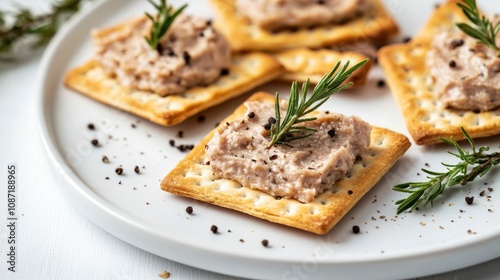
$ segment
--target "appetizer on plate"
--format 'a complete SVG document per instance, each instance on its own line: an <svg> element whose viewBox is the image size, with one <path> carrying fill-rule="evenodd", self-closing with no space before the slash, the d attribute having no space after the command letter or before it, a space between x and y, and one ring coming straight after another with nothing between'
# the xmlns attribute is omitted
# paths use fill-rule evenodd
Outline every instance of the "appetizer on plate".
<svg viewBox="0 0 500 280"><path fill-rule="evenodd" d="M320 1L312 0L259 0L255 1L241 0L211 0L214 5L218 17L214 23L221 32L227 35L232 49L237 51L256 50L274 51L298 47L305 47L318 48L347 43L355 43L361 41L375 41L384 40L397 33L398 29L396 23L378 0L351 0L347 1L331 0Z"/></svg>
<svg viewBox="0 0 500 280"><path fill-rule="evenodd" d="M480 14L473 0L462 1L450 0L435 10L432 16L419 34L406 44L392 45L382 48L379 54L380 63L386 74L388 83L404 116L409 131L417 144L431 144L440 142L439 137L449 138L451 136L457 140L466 139L461 128L465 129L472 138L485 137L500 133L500 59L498 55L498 19L489 20ZM485 28L492 31L485 30L490 40L491 47L486 41L480 40L481 36L473 38L462 31L461 27L466 30L475 29L468 24L481 24L482 20ZM476 30L471 33L481 35L481 28L475 26Z"/></svg>
<svg viewBox="0 0 500 280"><path fill-rule="evenodd" d="M118 25L93 31L94 56L90 61L71 70L67 74L64 81L68 87L106 104L116 107L162 125L174 125L199 112L243 93L280 75L282 71L281 65L271 56L258 52L233 55L225 37L212 26L211 21L184 13L184 6L174 11L164 0L157 4L153 3L158 13L154 16L149 14L128 20Z"/></svg>
<svg viewBox="0 0 500 280"><path fill-rule="evenodd" d="M269 51L281 62L285 70L280 79L288 81L296 81L305 82L308 77L314 84L334 65L332 62L343 60L360 61L369 57L362 53L367 48L369 53L373 46L370 42L384 40L397 33L397 26L378 1L353 0L347 1L330 0L324 1L307 0L295 1L284 0L261 1L250 1L246 0L226 1L212 0L218 16L214 24L225 34L231 37L229 41L232 49L236 51L246 51L250 50ZM365 65L354 74L352 78L356 87L363 85L370 68L371 63ZM351 46L357 46L362 48L361 52L354 53ZM343 52L347 48L351 51Z"/></svg>
<svg viewBox="0 0 500 280"><path fill-rule="evenodd" d="M387 129L372 126L357 117L350 117L328 111L320 112L316 110L332 94L348 87L353 83L343 83L362 62L347 71L348 62L336 72L339 64L317 84L308 100L308 82L304 83L300 95L296 81L292 86L289 100L285 101L262 92L256 93L224 120L197 145L161 182L161 188L166 191L243 212L256 217L318 234L327 233L382 177L410 147L410 142L405 136Z"/></svg>

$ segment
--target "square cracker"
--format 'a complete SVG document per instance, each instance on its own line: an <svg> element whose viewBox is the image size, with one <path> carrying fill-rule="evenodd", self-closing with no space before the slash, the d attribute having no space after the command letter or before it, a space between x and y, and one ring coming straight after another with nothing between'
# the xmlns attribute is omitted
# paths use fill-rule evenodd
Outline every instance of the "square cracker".
<svg viewBox="0 0 500 280"><path fill-rule="evenodd" d="M325 74L331 71L331 70L339 60L343 64L349 60L352 66L368 58L360 53L350 51L342 52L326 49L321 49L313 50L306 48L295 48L297 49L286 50L273 53L273 55L283 66L285 71L279 79L292 82L295 81L304 82L309 78L311 83L317 84ZM370 61L355 71L346 81L354 83L353 87L357 87L364 84L372 63Z"/></svg>
<svg viewBox="0 0 500 280"><path fill-rule="evenodd" d="M369 191L408 149L411 145L408 139L403 135L383 128L373 127L371 134L371 143L368 150L360 155L361 159L356 161L353 168L345 178L337 181L331 189L320 195L309 203L302 203L292 199L278 199L261 191L242 186L237 181L215 177L212 172L210 165L206 165L205 152L205 146L212 137L217 128L208 134L161 182L161 188L165 191L195 199L242 212L262 219L319 234L325 234ZM246 109L242 104L229 116L221 122L222 126L227 121L232 121L243 115ZM248 99L264 102L274 102L274 96L264 93L256 93Z"/></svg>
<svg viewBox="0 0 500 280"><path fill-rule="evenodd" d="M440 143L439 137L453 137L457 140L465 139L459 127L464 127L471 137L475 138L491 136L500 133L500 108L490 111L478 113L453 109L446 109L441 106L441 102L434 92L434 83L431 78L425 62L426 54L429 49L433 39L436 35L445 30L452 30L456 32L461 32L455 26L455 22L460 21L467 22L467 18L456 4L458 0L450 0L436 9L427 23L417 36L407 43L387 46L381 49L379 53L379 61L386 75L388 84L406 121L407 128L417 144L429 144Z"/></svg>
<svg viewBox="0 0 500 280"><path fill-rule="evenodd" d="M144 118L161 125L168 126L177 124L199 112L238 96L257 86L274 79L282 74L282 66L273 58L266 54L256 52L247 54L233 55L232 64L229 68L229 74L219 78L211 85L192 88L181 94L162 97L150 92L131 89L121 86L117 80L106 74L96 61L92 60L69 71L64 80L66 86L96 100Z"/></svg>
<svg viewBox="0 0 500 280"><path fill-rule="evenodd" d="M218 16L214 23L218 30L225 34L233 50L237 51L254 50L276 50L300 47L319 47L370 40L371 41L384 40L397 33L398 28L395 22L379 0L367 0L369 7L365 13L361 16L349 21L344 24L332 24L310 28L303 28L291 31L272 32L261 28L255 25L250 24L247 18L237 12L236 7L235 0L212 0L213 5Z"/></svg>

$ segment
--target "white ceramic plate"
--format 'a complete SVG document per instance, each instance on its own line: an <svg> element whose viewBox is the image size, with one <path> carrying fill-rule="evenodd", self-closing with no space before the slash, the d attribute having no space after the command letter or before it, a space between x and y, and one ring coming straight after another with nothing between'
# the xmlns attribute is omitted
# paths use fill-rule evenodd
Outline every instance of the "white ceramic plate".
<svg viewBox="0 0 500 280"><path fill-rule="evenodd" d="M170 146L169 140L174 139L177 144L195 144L223 118L245 99L249 94L202 113L206 120L200 123L195 117L178 126L165 128L98 103L65 88L62 83L65 72L89 59L91 53L90 28L109 26L151 8L145 1L129 1L110 0L101 2L75 17L58 34L46 51L40 69L39 84L40 98L38 103L41 135L54 165L68 181L62 187L70 201L99 226L127 242L157 255L193 266L221 273L252 278L281 279L309 279L314 278L385 279L408 278L438 273L478 263L500 256L500 210L496 204L497 194L487 190L500 182L500 175L497 171L469 186L449 191L430 208L397 216L394 202L403 196L390 188L397 183L424 179L420 168L427 164L433 169L442 169L440 161L454 162L453 158L445 153L446 146L421 147L414 145L394 167L328 235L318 236L264 221L239 213L165 193L159 189L159 182L185 154ZM408 134L401 115L387 87L377 88L377 81L384 78L382 72L375 66L366 85L361 89L336 95L324 107L341 113L358 115L374 124ZM412 35L418 31L433 8L432 1L411 2L386 0L386 4L402 27L402 35ZM208 1L191 2L187 12L213 17ZM259 88L273 92L278 90L286 96L288 84L272 83ZM478 140L478 145L489 145L498 150L500 137ZM479 1L488 11L500 11L500 3ZM464 196L475 196L474 204L470 206L465 203ZM124 175L117 175L114 169L120 166L124 169ZM354 224L361 228L361 234L352 234ZM185 212L186 206L194 207L194 216ZM219 235L210 231L211 225L218 225ZM100 144L97 148L89 143L96 138ZM107 165L101 161L104 155L111 161ZM266 238L270 245L266 248L260 244ZM134 172L134 166L140 166L140 175ZM87 129L89 123L95 124L95 130ZM183 139L177 136L182 129ZM486 196L478 196L485 189Z"/></svg>

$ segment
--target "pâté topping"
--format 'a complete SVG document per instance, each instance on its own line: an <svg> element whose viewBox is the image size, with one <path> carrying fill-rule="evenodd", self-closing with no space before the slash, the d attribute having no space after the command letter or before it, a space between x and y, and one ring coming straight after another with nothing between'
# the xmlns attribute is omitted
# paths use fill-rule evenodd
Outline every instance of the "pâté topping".
<svg viewBox="0 0 500 280"><path fill-rule="evenodd" d="M473 25L465 23L457 23L458 28L464 32L454 30L444 31L436 36L427 55L426 62L431 75L435 82L435 92L442 101L443 107L464 110L475 111L479 112L492 110L500 106L500 54L498 33L500 29L500 23L499 18L490 19L480 14L474 0L465 0L458 3Z"/></svg>
<svg viewBox="0 0 500 280"><path fill-rule="evenodd" d="M303 27L310 27L335 23L340 24L344 23L362 14L366 11L367 7L365 0L274 0L237 0L236 3L237 10L246 17L254 24L262 28L274 31L278 30Z"/></svg>
<svg viewBox="0 0 500 280"><path fill-rule="evenodd" d="M175 11L162 0L159 5L152 2L159 13L156 15L149 14L127 21L123 27L112 32L107 29L93 31L94 58L108 74L116 77L124 87L153 92L161 96L181 93L194 86L204 86L210 84L226 72L230 65L231 57L230 48L225 38L213 28L208 20L181 12L184 7ZM164 23L168 23L167 30L164 30ZM164 15L170 12L170 16Z"/></svg>

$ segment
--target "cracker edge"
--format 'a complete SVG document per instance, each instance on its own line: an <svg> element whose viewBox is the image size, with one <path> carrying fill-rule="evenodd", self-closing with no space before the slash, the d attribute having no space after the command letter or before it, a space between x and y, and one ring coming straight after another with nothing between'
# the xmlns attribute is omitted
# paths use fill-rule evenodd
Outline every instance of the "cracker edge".
<svg viewBox="0 0 500 280"><path fill-rule="evenodd" d="M218 128L213 130L183 159L177 165L162 181L160 185L162 190L178 195L184 196L248 214L255 217L317 234L327 234L354 206L385 174L409 148L411 144L406 136L384 128L373 127L371 145L381 137L389 137L391 141L390 148L378 148L374 145L370 150L384 151L389 153L384 153L382 158L377 157L367 161L380 163L382 159L384 164L371 164L358 176L354 176L340 180L334 185L338 191L334 194L327 192L320 195L311 203L303 204L295 200L283 198L279 200L259 190L253 190L246 187L249 192L270 197L277 203L273 205L284 205L288 203L294 203L299 205L301 214L293 217L284 217L277 211L269 210L265 212L234 201L225 201L215 193L206 193L192 188L194 181L184 177L184 172L190 169L193 165L203 160L205 155L205 146ZM268 93L258 92L251 96L248 101L254 100L258 101L273 102L274 97ZM222 125L237 118L245 112L245 106L241 105L234 112L221 122ZM304 213L311 205L323 208L323 214L304 217ZM323 205L319 202L328 198L336 200L328 205ZM336 196L340 192L341 198L329 197ZM353 190L354 194L348 194L348 190Z"/></svg>
<svg viewBox="0 0 500 280"><path fill-rule="evenodd" d="M298 81L299 82L306 82L308 78L312 84L317 84L325 74L327 74L335 65L337 61L349 60L347 58L355 58L355 61L351 63L351 66L369 57L353 51L342 52L326 49L322 49L314 50L306 48L299 48L295 49L285 50L273 53L272 54L282 65L286 71L277 79L288 82ZM318 71L310 72L302 71L304 72L295 71L288 67L288 63L283 63L281 57L285 58L290 55L295 56L302 56L305 60L315 58L315 56L320 56L329 55L335 57L335 62L330 65L330 70L325 72ZM355 71L345 82L353 82L353 86L350 88L356 88L364 85L368 74L373 64L371 59L367 63Z"/></svg>
<svg viewBox="0 0 500 280"><path fill-rule="evenodd" d="M406 84L401 82L404 78L408 77L400 68L397 64L392 62L390 54L395 51L410 49L417 45L424 46L427 51L436 31L442 26L450 27L453 23L447 20L450 13L467 21L461 10L456 4L459 0L449 0L441 5L435 10L419 33L409 42L405 44L396 44L383 47L379 52L379 62L387 78L387 82L393 94L404 117L406 124L408 130L417 145L426 145L442 143L439 137L452 137L457 141L466 139L459 126L451 126L444 129L437 129L429 125L416 121L428 114L428 110L418 109L410 102L414 100L405 94L411 89ZM493 123L481 128L463 126L472 138L481 138L495 135L500 133L500 124ZM426 68L425 61L420 62L422 63L415 65L419 68ZM489 115L488 111L477 114ZM450 109L441 109L445 111Z"/></svg>
<svg viewBox="0 0 500 280"><path fill-rule="evenodd" d="M399 32L399 28L397 24L383 5L380 0L369 0L374 6L369 13L350 21L343 25L333 24L326 27L308 28L320 34L312 41L309 35L313 32L300 33L280 32L275 34L257 27L259 31L274 38L272 43L267 40L253 39L245 35L249 32L241 32L248 30L244 25L239 24L240 18L234 16L235 12L226 12L228 6L234 6L234 0L210 0L218 18L214 23L217 29L228 37L228 40L234 51L246 51L251 50L270 51L300 47L321 47L331 45L337 45L343 43L349 43L368 40L373 42L387 39ZM358 26L352 26L360 20L364 20L373 15L373 11L377 11L377 22L378 28L373 28L370 33L365 32L365 27L362 32L353 32L353 29L359 30ZM324 36L327 31L335 27L350 28L350 32L339 38L337 34L334 36ZM295 42L308 42L306 43L293 43ZM225 17L227 13L231 17Z"/></svg>
<svg viewBox="0 0 500 280"><path fill-rule="evenodd" d="M205 100L196 100L185 103L182 109L178 110L158 110L158 108L132 102L121 99L114 98L103 84L105 82L97 83L92 82L85 78L85 73L99 66L97 62L93 60L87 62L68 71L64 79L65 86L91 98L105 104L133 114L146 119L154 123L165 126L170 126L181 123L188 118L202 111L236 97L260 85L275 79L281 75L283 70L282 66L273 58L266 54L258 52L239 55L240 58L245 58L253 56L258 56L262 61L266 68L258 75L254 75L250 77L246 77L243 85L236 87L232 87L230 91L215 91L209 101ZM196 87L185 92L191 95L193 91L199 91L201 87ZM124 87L120 86L120 91L125 92L136 92ZM213 86L209 86L204 88L210 91L218 88ZM170 95L162 98L179 98L175 95ZM142 91L137 91L148 95L153 93ZM111 78L108 75L109 80L116 80ZM238 67L234 65L230 67Z"/></svg>

